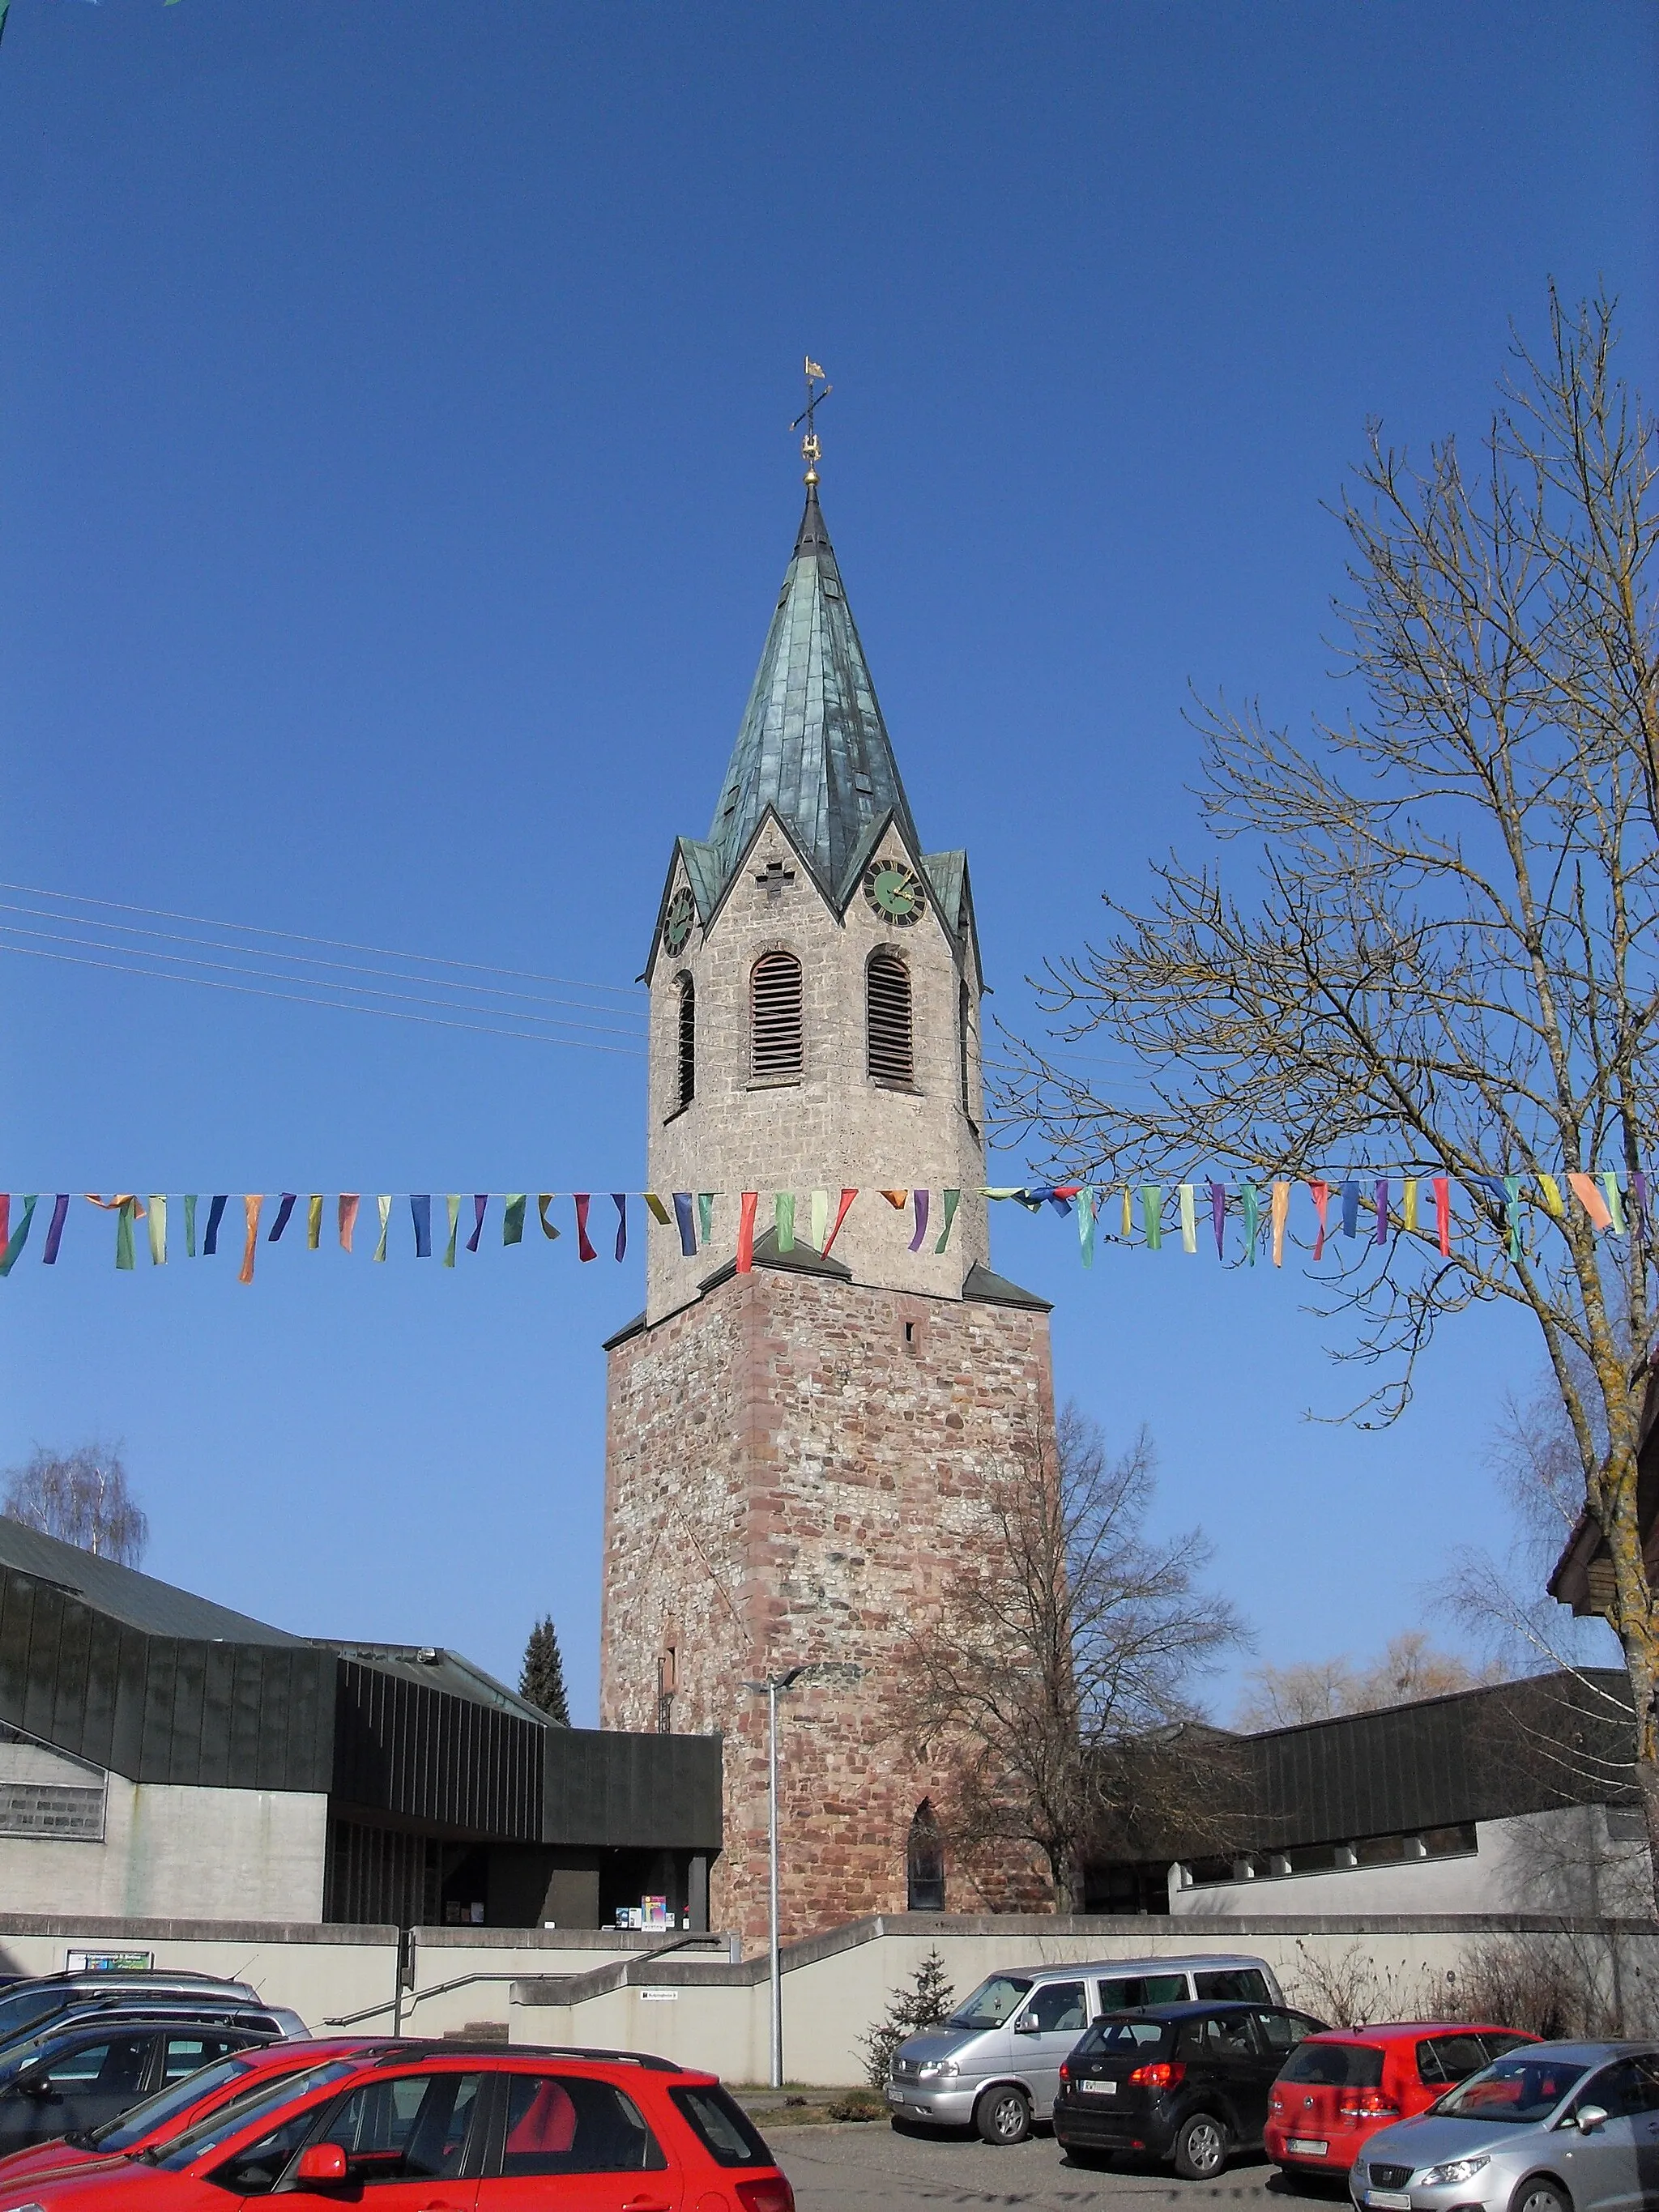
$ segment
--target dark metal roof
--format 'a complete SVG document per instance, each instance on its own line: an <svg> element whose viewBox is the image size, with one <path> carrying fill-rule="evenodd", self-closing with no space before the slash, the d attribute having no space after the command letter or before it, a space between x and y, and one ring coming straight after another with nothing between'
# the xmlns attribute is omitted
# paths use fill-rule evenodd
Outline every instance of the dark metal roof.
<svg viewBox="0 0 1659 2212"><path fill-rule="evenodd" d="M566 1844L718 1850L720 1846L721 1745L718 1737L639 1735L561 1728L458 1654L434 1647L327 1644L284 1635L228 1611L5 1522L0 1568L0 1723L132 1781L327 1795L348 1814L468 1838ZM150 1621L214 1622L211 1639L138 1626L129 1615L143 1612ZM121 1601L120 1614L101 1602L107 1593Z"/></svg>
<svg viewBox="0 0 1659 2212"><path fill-rule="evenodd" d="M1053 1311L1052 1303L994 1273L981 1262L976 1261L970 1267L963 1285L963 1295L965 1299L1044 1312Z"/></svg>
<svg viewBox="0 0 1659 2212"><path fill-rule="evenodd" d="M1164 1763L1173 1780L1147 1796L1171 1808L1140 1828L1133 1841L1143 1856L1181 1857L1224 1849L1283 1849L1419 1832L1590 1802L1627 1802L1634 1797L1628 1684L1621 1671L1597 1669L1581 1674L1559 1673L1249 1735L1182 1730L1152 1758ZM1200 1779L1200 1806L1184 1817L1179 1811L1182 1767Z"/></svg>
<svg viewBox="0 0 1659 2212"><path fill-rule="evenodd" d="M0 1516L0 1563L80 1596L101 1613L139 1630L161 1635L289 1646L301 1645L306 1640L41 1533L9 1518Z"/></svg>
<svg viewBox="0 0 1659 2212"><path fill-rule="evenodd" d="M839 896L859 842L872 825L889 814L914 853L921 852L911 813L818 502L816 486L809 486L805 509L704 848L709 862L695 871L705 920L721 896L769 805L774 810L830 898Z"/></svg>

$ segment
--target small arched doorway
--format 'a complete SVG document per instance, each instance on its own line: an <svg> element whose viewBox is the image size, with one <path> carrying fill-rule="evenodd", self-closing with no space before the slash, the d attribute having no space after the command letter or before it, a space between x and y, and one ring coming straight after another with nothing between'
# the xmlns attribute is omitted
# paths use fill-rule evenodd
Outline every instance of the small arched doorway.
<svg viewBox="0 0 1659 2212"><path fill-rule="evenodd" d="M907 1876L908 1909L912 1911L943 1911L945 1908L945 1856L943 1834L930 1801L925 1798L916 1809L910 1824L907 1843Z"/></svg>

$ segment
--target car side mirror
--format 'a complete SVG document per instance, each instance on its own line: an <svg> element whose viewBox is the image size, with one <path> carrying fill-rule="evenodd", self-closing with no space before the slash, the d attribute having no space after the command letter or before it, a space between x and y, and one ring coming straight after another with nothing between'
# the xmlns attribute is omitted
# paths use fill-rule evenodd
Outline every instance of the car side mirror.
<svg viewBox="0 0 1659 2212"><path fill-rule="evenodd" d="M324 2186L343 2185L347 2180L347 2161L343 2147L332 2142L310 2145L301 2151L295 2172L295 2181L301 2185Z"/></svg>
<svg viewBox="0 0 1659 2212"><path fill-rule="evenodd" d="M1020 2017L1014 2024L1013 2032L1018 2034L1034 2034L1039 2032L1039 2023L1033 2015L1027 2014Z"/></svg>
<svg viewBox="0 0 1659 2212"><path fill-rule="evenodd" d="M1581 2134L1591 2135L1599 2131L1607 2124L1608 2114L1605 2109L1593 2104L1587 2104L1580 2108L1576 2116L1577 2124Z"/></svg>

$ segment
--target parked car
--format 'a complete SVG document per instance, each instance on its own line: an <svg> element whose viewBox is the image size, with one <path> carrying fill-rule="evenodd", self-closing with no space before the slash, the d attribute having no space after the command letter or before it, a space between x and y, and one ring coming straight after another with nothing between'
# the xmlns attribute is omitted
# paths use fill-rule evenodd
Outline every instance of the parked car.
<svg viewBox="0 0 1659 2212"><path fill-rule="evenodd" d="M988 1977L941 2026L920 2032L898 2045L890 2063L886 2096L893 2120L945 2127L974 2125L987 2142L1013 2145L1030 2136L1036 2115L1047 2116L1058 2088L1060 2065L1083 2031L1101 2014L1131 2007L1198 1999L1229 1999L1279 2003L1282 1993L1264 1960L1246 1954L1218 1954L1092 1962L998 1972Z"/></svg>
<svg viewBox="0 0 1659 2212"><path fill-rule="evenodd" d="M181 2008L155 2014L122 2008L76 2019L0 2053L0 2154L115 2119L158 2089L183 2080L236 2051L277 2039L278 2033L268 2018L240 2021L226 2018L217 2009L205 2021Z"/></svg>
<svg viewBox="0 0 1659 2212"><path fill-rule="evenodd" d="M1449 2212L1480 2203L1516 2212L1636 2212L1656 2196L1653 2175L1659 2155L1659 2044L1563 2041L1518 2048L1449 2090L1431 2111L1382 2130L1369 2141L1349 2175L1352 2202L1370 2212Z"/></svg>
<svg viewBox="0 0 1659 2212"><path fill-rule="evenodd" d="M1221 2172L1233 2151L1261 2142L1273 2085L1289 2054L1324 2024L1289 2007L1232 2003L1165 2005L1112 2015L1098 2022L1081 2039L1061 2068L1054 2113L1054 2135L1078 2164L1122 2153L1138 2153L1170 2162L1187 2179L1210 2179Z"/></svg>
<svg viewBox="0 0 1659 2212"><path fill-rule="evenodd" d="M67 1972L13 1982L0 1991L0 2050L20 2038L39 2033L58 2016L112 2004L129 2004L176 1998L186 2001L204 1997L258 2005L259 1994L246 1982L187 1972L106 1970L100 1972Z"/></svg>
<svg viewBox="0 0 1659 2212"><path fill-rule="evenodd" d="M143 2154L113 2155L28 2182L29 2200L44 2212L225 2212L228 2202L295 2191L356 2202L368 2183L378 2212L442 2206L445 2212L529 2212L550 2203L580 2205L582 2212L667 2212L717 2201L739 2212L794 2212L792 2190L753 2124L714 2076L642 2055L489 2045L405 2042L364 2057L335 2058L237 2101ZM552 2177L575 2179L574 2191L549 2186Z"/></svg>
<svg viewBox="0 0 1659 2212"><path fill-rule="evenodd" d="M23 2179L86 2164L97 2157L150 2149L240 2098L262 2092L277 2081L305 2073L325 2059L354 2057L385 2047L386 2039L286 2039L248 2045L180 2078L167 2080L146 2099L112 2119L0 2156L0 2187L10 2192Z"/></svg>
<svg viewBox="0 0 1659 2212"><path fill-rule="evenodd" d="M1308 2039L1291 2054L1273 2088L1264 2141L1268 2157L1286 2170L1337 2176L1346 2173L1366 2141L1385 2125L1425 2110L1450 2088L1516 2046L1538 2040L1526 2032L1487 2026L1419 2022L1370 2027L1361 2030L1331 2030Z"/></svg>

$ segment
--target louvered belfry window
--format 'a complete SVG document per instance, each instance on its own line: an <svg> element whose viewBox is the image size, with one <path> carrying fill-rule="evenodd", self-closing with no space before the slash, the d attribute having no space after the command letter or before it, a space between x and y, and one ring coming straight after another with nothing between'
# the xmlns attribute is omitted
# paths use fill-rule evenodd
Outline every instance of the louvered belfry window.
<svg viewBox="0 0 1659 2212"><path fill-rule="evenodd" d="M696 1085L696 997L694 978L688 973L683 973L678 979L678 1108L682 1109L694 1102Z"/></svg>
<svg viewBox="0 0 1659 2212"><path fill-rule="evenodd" d="M866 969L867 1014L867 1067L872 1079L907 1085L914 1081L914 1059L911 979L906 963L895 954L884 950L872 954Z"/></svg>
<svg viewBox="0 0 1659 2212"><path fill-rule="evenodd" d="M790 952L776 951L762 955L751 971L751 1075L756 1078L777 1078L799 1075L803 1064L802 975L799 961Z"/></svg>

